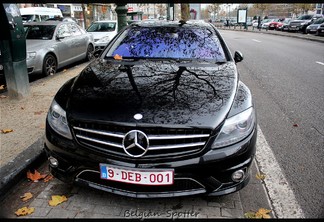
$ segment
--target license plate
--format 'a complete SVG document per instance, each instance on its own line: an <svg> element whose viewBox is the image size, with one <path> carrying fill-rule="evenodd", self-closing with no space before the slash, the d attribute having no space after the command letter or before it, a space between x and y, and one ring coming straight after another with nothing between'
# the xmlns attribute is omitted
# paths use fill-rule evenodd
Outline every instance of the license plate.
<svg viewBox="0 0 324 222"><path fill-rule="evenodd" d="M101 179L103 179L127 183L143 185L169 185L173 184L174 180L174 169L139 169L120 167L104 164L100 164L100 173Z"/></svg>
<svg viewBox="0 0 324 222"><path fill-rule="evenodd" d="M291 26L292 28L296 28L296 26Z"/></svg>

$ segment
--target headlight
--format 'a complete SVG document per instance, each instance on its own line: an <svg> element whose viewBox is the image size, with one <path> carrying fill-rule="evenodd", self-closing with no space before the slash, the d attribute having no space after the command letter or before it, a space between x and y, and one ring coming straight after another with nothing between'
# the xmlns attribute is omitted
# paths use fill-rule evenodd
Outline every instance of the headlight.
<svg viewBox="0 0 324 222"><path fill-rule="evenodd" d="M97 41L97 43L108 43L110 40L109 36L106 36L102 38Z"/></svg>
<svg viewBox="0 0 324 222"><path fill-rule="evenodd" d="M256 117L255 116L255 112L252 106L250 108L240 113L225 120L225 122L220 132L212 145L212 148L218 148L226 146L231 145L242 140L248 136L252 131L254 127Z"/></svg>
<svg viewBox="0 0 324 222"><path fill-rule="evenodd" d="M27 52L27 55L26 60L34 59L36 56L36 52Z"/></svg>
<svg viewBox="0 0 324 222"><path fill-rule="evenodd" d="M72 137L70 129L69 129L66 117L66 113L58 104L55 100L53 100L48 113L47 118L49 124L55 132L69 139L72 139Z"/></svg>

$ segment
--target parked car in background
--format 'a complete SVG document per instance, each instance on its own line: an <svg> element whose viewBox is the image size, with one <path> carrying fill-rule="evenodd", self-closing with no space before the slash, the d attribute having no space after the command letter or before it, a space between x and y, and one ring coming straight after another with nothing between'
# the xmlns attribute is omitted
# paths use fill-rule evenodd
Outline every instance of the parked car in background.
<svg viewBox="0 0 324 222"><path fill-rule="evenodd" d="M323 23L324 25L324 16L323 18L319 18L312 23L314 24L312 24L308 26L307 25L306 32L306 33L313 34L319 35L317 34L319 34L318 29Z"/></svg>
<svg viewBox="0 0 324 222"><path fill-rule="evenodd" d="M280 18L276 19L275 19L270 22L268 28L270 30L275 30L276 29L278 25L283 19L278 19Z"/></svg>
<svg viewBox="0 0 324 222"><path fill-rule="evenodd" d="M318 27L317 32L317 34L321 36L323 36L324 34L324 24L322 24Z"/></svg>
<svg viewBox="0 0 324 222"><path fill-rule="evenodd" d="M276 30L281 31L288 31L288 27L289 23L291 20L291 18L285 18L283 21L279 22L278 23L276 29Z"/></svg>
<svg viewBox="0 0 324 222"><path fill-rule="evenodd" d="M324 16L320 14L315 14L313 15L303 15L294 20L292 20L288 26L288 31L299 31L305 33L306 33L306 27L314 22L316 19L321 18Z"/></svg>
<svg viewBox="0 0 324 222"><path fill-rule="evenodd" d="M258 20L253 20L252 25L253 29L257 29L258 27Z"/></svg>
<svg viewBox="0 0 324 222"><path fill-rule="evenodd" d="M117 33L117 21L113 20L104 20L102 21L96 21L91 24L86 30L87 32L92 34L94 36L95 46L95 50L99 49L103 49L109 42Z"/></svg>
<svg viewBox="0 0 324 222"><path fill-rule="evenodd" d="M224 26L237 26L238 25L237 20L236 18L232 18L228 20L225 20L224 22Z"/></svg>
<svg viewBox="0 0 324 222"><path fill-rule="evenodd" d="M57 178L68 183L74 183L129 197L144 198L171 197L202 194L211 196L224 195L238 191L247 185L250 179L250 167L254 159L257 129L257 122L251 93L247 86L240 80L236 64L243 60L243 55L237 51L232 55L219 31L211 23L192 21L185 22L161 20L134 23L122 29L113 41L110 41L99 57L93 61L77 76L66 82L54 97L46 119L45 149L50 165L50 172Z"/></svg>
<svg viewBox="0 0 324 222"><path fill-rule="evenodd" d="M27 57L26 59L28 74L42 74L46 76L55 74L58 69L75 62L80 61L85 59L90 60L93 56L94 47L93 36L88 33L74 22L48 21L43 22L35 22L25 23L24 26L26 38L26 47Z"/></svg>
<svg viewBox="0 0 324 222"><path fill-rule="evenodd" d="M277 19L264 19L261 23L261 29L269 29L269 27L270 23L276 20Z"/></svg>
<svg viewBox="0 0 324 222"><path fill-rule="evenodd" d="M60 9L56 8L38 7L29 7L25 8L20 8L20 13L22 18L22 22L24 23L29 22L34 22L45 21L49 19L57 19L55 20L62 19L63 17L63 15Z"/></svg>

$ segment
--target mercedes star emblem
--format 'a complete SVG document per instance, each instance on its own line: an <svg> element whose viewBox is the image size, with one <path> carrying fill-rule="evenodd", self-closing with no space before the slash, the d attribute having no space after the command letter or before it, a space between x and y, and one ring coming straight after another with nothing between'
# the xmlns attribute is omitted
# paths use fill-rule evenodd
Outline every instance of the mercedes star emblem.
<svg viewBox="0 0 324 222"><path fill-rule="evenodd" d="M137 130L133 130L131 131L130 131L125 135L122 143L125 153L132 157L140 157L144 155L147 151L147 149L149 146L149 142L148 138L144 132Z"/></svg>

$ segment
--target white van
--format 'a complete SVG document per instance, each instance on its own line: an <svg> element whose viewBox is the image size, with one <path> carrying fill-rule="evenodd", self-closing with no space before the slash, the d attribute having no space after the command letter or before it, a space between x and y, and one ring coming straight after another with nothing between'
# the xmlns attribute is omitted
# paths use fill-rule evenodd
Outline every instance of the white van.
<svg viewBox="0 0 324 222"><path fill-rule="evenodd" d="M27 8L20 8L20 12L22 19L23 23L27 22L31 22L46 21L47 19L62 18L63 18L63 16L61 10L57 8L37 7L29 7Z"/></svg>

